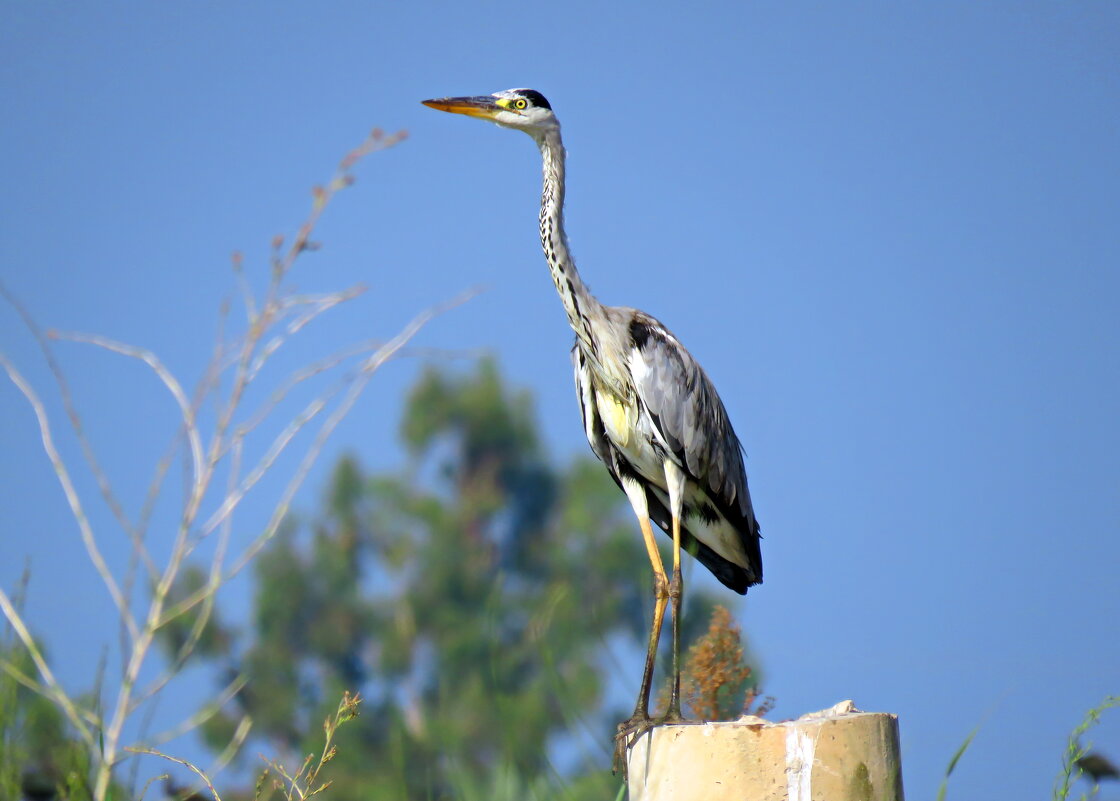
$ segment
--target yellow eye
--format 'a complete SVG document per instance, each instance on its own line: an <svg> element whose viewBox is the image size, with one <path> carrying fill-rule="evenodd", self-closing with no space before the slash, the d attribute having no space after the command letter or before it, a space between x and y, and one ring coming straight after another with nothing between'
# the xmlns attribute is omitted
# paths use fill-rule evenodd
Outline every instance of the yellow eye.
<svg viewBox="0 0 1120 801"><path fill-rule="evenodd" d="M522 98L518 98L514 103L515 108L520 109L525 109L527 106L527 101Z"/></svg>

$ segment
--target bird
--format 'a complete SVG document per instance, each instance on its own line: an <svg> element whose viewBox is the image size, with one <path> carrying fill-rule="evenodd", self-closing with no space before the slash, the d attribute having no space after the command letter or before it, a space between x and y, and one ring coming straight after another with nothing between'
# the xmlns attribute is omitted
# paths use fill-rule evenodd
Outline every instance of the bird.
<svg viewBox="0 0 1120 801"><path fill-rule="evenodd" d="M564 224L566 154L559 121L547 99L535 89L511 89L488 95L439 98L421 101L430 108L481 119L530 134L542 155L543 184L539 217L540 240L552 278L575 336L571 357L584 430L592 450L627 497L638 521L654 576L654 611L640 689L633 715L617 727L614 765L625 764L624 754L637 737L657 724L680 722L680 610L683 593L681 549L693 554L725 586L742 595L763 579L759 528L748 488L743 449L717 391L702 367L665 325L639 309L601 304L581 279L570 250ZM667 604L672 611L672 680L668 712L656 722L649 717L649 700L655 659ZM650 523L650 519L672 537L672 571L666 572Z"/></svg>
<svg viewBox="0 0 1120 801"><path fill-rule="evenodd" d="M1120 780L1120 769L1104 755L1098 752L1089 752L1075 762L1076 766L1095 784L1099 784L1103 780Z"/></svg>

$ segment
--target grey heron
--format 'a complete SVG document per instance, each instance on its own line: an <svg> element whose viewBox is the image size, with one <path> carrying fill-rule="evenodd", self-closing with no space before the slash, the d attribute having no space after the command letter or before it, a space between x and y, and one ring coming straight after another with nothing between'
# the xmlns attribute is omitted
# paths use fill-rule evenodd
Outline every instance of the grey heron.
<svg viewBox="0 0 1120 801"><path fill-rule="evenodd" d="M651 316L633 308L605 306L593 296L577 272L564 229L565 155L559 122L545 96L532 89L512 89L486 96L452 97L421 101L430 108L484 119L531 135L543 158L543 186L539 219L540 239L553 280L576 338L571 355L585 433L592 449L626 495L638 520L654 574L655 604L642 681L633 717L619 725L615 758L621 757L633 738L656 723L649 716L649 699L655 658L666 605L672 603L672 681L669 708L660 722L680 722L679 616L683 589L680 565L682 548L691 553L725 585L741 595L763 579L759 529L750 498L741 445L716 390L700 365L665 326ZM672 576L667 575L650 525L651 519L673 538Z"/></svg>

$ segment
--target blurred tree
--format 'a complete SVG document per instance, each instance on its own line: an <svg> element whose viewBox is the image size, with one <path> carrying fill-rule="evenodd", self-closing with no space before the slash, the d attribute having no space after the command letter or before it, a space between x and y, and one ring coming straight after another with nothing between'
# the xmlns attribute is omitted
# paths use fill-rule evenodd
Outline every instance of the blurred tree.
<svg viewBox="0 0 1120 801"><path fill-rule="evenodd" d="M245 672L248 682L229 714L211 719L205 733L216 749L225 745L240 713L252 715L254 738L268 740L284 758L297 762L321 743L321 725L345 690L362 692L362 715L337 735L337 755L329 767L331 799L417 799L487 796L504 787L516 798L552 797L610 798L620 783L607 770L615 724L630 708L602 709L610 665L608 643L639 649L648 626L651 574L636 524L605 470L589 458L560 471L549 463L537 437L530 397L504 388L494 363L484 360L471 375L427 371L411 393L400 429L412 459L402 474L368 477L353 458L337 465L322 514L302 527L290 526L256 563L257 586L253 630L240 638L227 631L203 635L206 643L233 643L229 670ZM697 635L706 625L711 605L702 593L690 590L684 631Z"/></svg>
<svg viewBox="0 0 1120 801"><path fill-rule="evenodd" d="M59 709L51 700L23 685L15 676L35 677L35 669L28 651L6 639L0 643L0 660L10 669L0 673L0 799L11 799L84 801L92 796L93 764L86 746L73 732Z"/></svg>

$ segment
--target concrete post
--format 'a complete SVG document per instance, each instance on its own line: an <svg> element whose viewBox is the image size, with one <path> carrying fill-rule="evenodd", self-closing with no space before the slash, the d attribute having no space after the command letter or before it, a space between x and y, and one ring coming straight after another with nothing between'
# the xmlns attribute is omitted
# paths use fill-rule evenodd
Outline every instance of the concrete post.
<svg viewBox="0 0 1120 801"><path fill-rule="evenodd" d="M638 739L628 752L629 801L903 801L903 794L897 716L888 714L859 712L848 700L828 710L805 715L797 720L774 723L749 715L735 721L657 726Z"/></svg>

